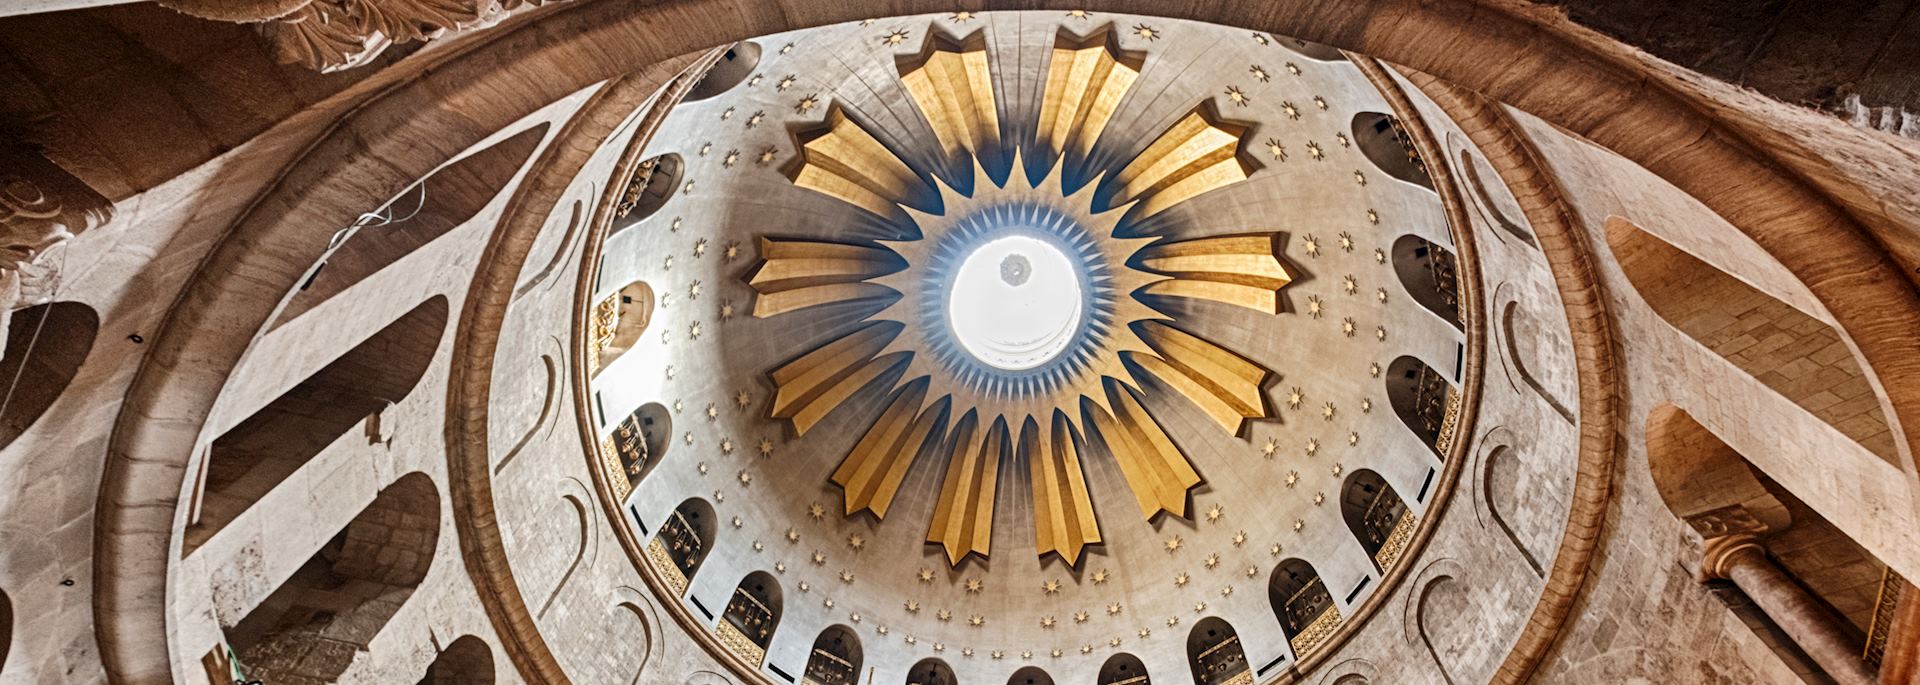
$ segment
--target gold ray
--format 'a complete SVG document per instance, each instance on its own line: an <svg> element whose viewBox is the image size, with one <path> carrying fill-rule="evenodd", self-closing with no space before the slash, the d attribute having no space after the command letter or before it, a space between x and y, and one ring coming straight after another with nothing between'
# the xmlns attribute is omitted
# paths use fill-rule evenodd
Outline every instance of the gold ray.
<svg viewBox="0 0 1920 685"><path fill-rule="evenodd" d="M759 241L760 262L746 278L755 293L753 316L764 318L819 305L887 296L892 291L869 280L900 269L901 265L894 253L883 248L828 242L780 239L761 237Z"/></svg>
<svg viewBox="0 0 1920 685"><path fill-rule="evenodd" d="M1274 233L1216 237L1158 244L1143 249L1139 254L1142 266L1175 278L1151 284L1145 291L1152 294L1211 300L1274 314L1281 312L1278 291L1291 282L1291 275L1276 254Z"/></svg>
<svg viewBox="0 0 1920 685"><path fill-rule="evenodd" d="M927 52L912 59L913 67L904 61L900 64L901 80L907 91L925 117L946 154L954 158L970 151L977 158L982 151L997 148L1000 143L1000 126L989 65L985 36L982 30L958 42L936 33L927 42Z"/></svg>
<svg viewBox="0 0 1920 685"><path fill-rule="evenodd" d="M1019 448L1030 466L1037 554L1043 557L1049 553L1057 554L1070 565L1077 565L1085 546L1102 542L1075 444L1071 423L1064 412L1055 411L1050 430L1044 435L1033 418L1026 418L1021 430Z"/></svg>
<svg viewBox="0 0 1920 685"><path fill-rule="evenodd" d="M771 373L776 390L769 417L789 420L796 435L802 435L834 408L844 402L857 391L899 363L900 358L874 356L898 333L899 327L876 322L836 339L778 368Z"/></svg>
<svg viewBox="0 0 1920 685"><path fill-rule="evenodd" d="M1140 325L1142 337L1158 354L1130 354L1128 358L1196 404L1228 433L1237 435L1246 419L1265 416L1267 412L1261 387L1270 375L1266 369L1212 342L1166 324L1151 322Z"/></svg>
<svg viewBox="0 0 1920 685"><path fill-rule="evenodd" d="M1199 106L1157 138L1114 178L1121 185L1116 202L1140 201L1140 217L1149 216L1200 194L1245 180L1258 166L1252 157L1243 151L1242 139L1249 127L1223 121L1209 101Z"/></svg>
<svg viewBox="0 0 1920 685"><path fill-rule="evenodd" d="M989 555L998 472L1008 449L1008 429L1004 418L996 418L990 428L981 431L977 412L969 410L956 425L947 448L947 467L926 541L941 544L951 565L956 565L969 554Z"/></svg>
<svg viewBox="0 0 1920 685"><path fill-rule="evenodd" d="M832 480L845 489L845 511L849 516L863 509L871 510L877 518L884 519L913 460L931 433L946 422L948 402L944 397L923 410L927 387L926 382L913 382L898 391L887 408L852 449L832 476Z"/></svg>
<svg viewBox="0 0 1920 685"><path fill-rule="evenodd" d="M1108 25L1084 40L1064 35L1058 37L1051 54L1036 134L1037 142L1052 149L1057 155L1070 151L1076 158L1084 158L1101 135L1123 97L1137 80L1144 61L1140 56L1122 54L1113 43L1111 29Z"/></svg>
<svg viewBox="0 0 1920 685"><path fill-rule="evenodd" d="M1137 501L1143 517L1149 520L1162 510L1181 518L1186 516L1186 492L1203 481L1189 461L1132 393L1115 380L1105 384L1115 411L1110 414L1090 404L1083 406L1083 413L1089 415L1103 442L1118 463Z"/></svg>
<svg viewBox="0 0 1920 685"><path fill-rule="evenodd" d="M915 191L924 187L921 179L907 165L851 118L836 104L830 108L824 122L825 130L801 137L801 159L788 170L789 178L797 185L830 195L880 216L892 216L898 209L898 202L911 197Z"/></svg>

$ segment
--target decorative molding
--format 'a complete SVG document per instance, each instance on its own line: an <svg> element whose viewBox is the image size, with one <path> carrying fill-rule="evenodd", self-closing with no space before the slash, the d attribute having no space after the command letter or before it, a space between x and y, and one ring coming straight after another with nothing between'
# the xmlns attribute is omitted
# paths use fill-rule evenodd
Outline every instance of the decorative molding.
<svg viewBox="0 0 1920 685"><path fill-rule="evenodd" d="M59 266L43 258L50 252L82 232L111 220L113 209L110 201L26 144L0 144L0 340L5 340L12 311L50 301L60 280Z"/></svg>
<svg viewBox="0 0 1920 685"><path fill-rule="evenodd" d="M158 0L161 5L194 17L234 23L256 23L280 61L300 64L322 72L340 71L367 64L393 44L437 39L447 32L491 27L519 9L546 4L547 0Z"/></svg>

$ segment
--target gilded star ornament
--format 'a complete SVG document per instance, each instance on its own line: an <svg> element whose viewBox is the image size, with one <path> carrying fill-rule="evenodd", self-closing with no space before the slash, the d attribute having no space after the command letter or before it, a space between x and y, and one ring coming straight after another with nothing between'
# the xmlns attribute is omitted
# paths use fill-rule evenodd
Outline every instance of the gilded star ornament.
<svg viewBox="0 0 1920 685"><path fill-rule="evenodd" d="M1091 581L1096 585L1101 585L1108 581L1109 577L1109 573L1106 569L1102 569L1092 574Z"/></svg>
<svg viewBox="0 0 1920 685"><path fill-rule="evenodd" d="M903 29L896 29L891 32L880 39L882 44L888 46L898 46L905 42L909 36L909 32Z"/></svg>
<svg viewBox="0 0 1920 685"><path fill-rule="evenodd" d="M749 129L755 128L764 121L766 114L764 111L756 111L750 115L744 123L744 126Z"/></svg>
<svg viewBox="0 0 1920 685"><path fill-rule="evenodd" d="M1057 594L1062 587L1060 582L1056 579L1051 579L1042 584L1043 594L1050 595Z"/></svg>
<svg viewBox="0 0 1920 685"><path fill-rule="evenodd" d="M1236 86L1231 86L1226 89L1225 94L1229 101L1238 106L1244 107L1250 105L1251 99L1241 89Z"/></svg>
<svg viewBox="0 0 1920 685"><path fill-rule="evenodd" d="M854 327L770 371L775 384L767 413L800 436L871 385L886 396L885 406L829 478L843 491L845 515L867 511L884 520L910 462L931 441L942 480L925 540L942 548L953 567L970 555L989 556L996 498L1007 485L1029 483L1036 523L1035 552L1077 564L1086 546L1103 542L1084 480L1082 443L1106 448L1089 453L1116 460L1145 520L1164 512L1187 519L1189 491L1203 482L1188 456L1147 409L1147 398L1165 388L1197 405L1228 435L1238 435L1247 420L1271 418L1260 388L1273 371L1183 327L1175 308L1160 309L1160 297L1214 300L1280 316L1280 289L1293 280L1270 232L1178 240L1149 231L1123 231L1130 216L1150 216L1198 194L1245 180L1249 168L1242 125L1219 121L1201 105L1150 143L1153 158L1119 159L1091 172L1135 179L1096 202L1107 182L1082 183L1069 192L1060 161L1030 169L1015 150L1010 174L991 175L974 152L1000 142L942 115L927 118L955 155L972 156L971 177L951 184L943 174L922 178L864 129L835 105L823 103L824 131L803 134L794 182L896 223L900 237L862 242L829 242L762 235L759 262L746 278L756 294L753 315L764 319L827 304L870 303L874 310ZM946 318L947 281L972 249L1000 235L1013 225L1062 252L1083 283L1084 304L1059 349L1019 372L991 365L958 342ZM964 47L935 46L923 67L902 64L902 83L919 109L929 112L931 93L958 88ZM869 172L841 176L850 161L874 174L898 174L900 184L870 182ZM1139 23L1135 36L1157 39L1159 31ZM1002 473L1009 468L1031 469L1030 479Z"/></svg>
<svg viewBox="0 0 1920 685"><path fill-rule="evenodd" d="M1249 67L1249 73L1258 81L1264 83L1270 81L1271 77L1269 73L1262 67L1258 65L1253 65Z"/></svg>
<svg viewBox="0 0 1920 685"><path fill-rule="evenodd" d="M1265 143L1266 148L1270 156L1276 161L1285 161L1287 157L1285 147L1278 139L1269 138Z"/></svg>
<svg viewBox="0 0 1920 685"><path fill-rule="evenodd" d="M1132 30L1132 34L1149 41L1157 40L1161 35L1158 30L1144 24L1136 24Z"/></svg>
<svg viewBox="0 0 1920 685"><path fill-rule="evenodd" d="M817 96L813 95L809 95L798 101L794 107L796 114L804 115L809 113L813 110L818 107L819 103Z"/></svg>

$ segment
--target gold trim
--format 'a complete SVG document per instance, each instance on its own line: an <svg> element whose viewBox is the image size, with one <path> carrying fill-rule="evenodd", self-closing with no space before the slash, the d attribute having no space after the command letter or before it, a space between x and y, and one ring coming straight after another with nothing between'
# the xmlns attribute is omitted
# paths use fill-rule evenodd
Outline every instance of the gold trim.
<svg viewBox="0 0 1920 685"><path fill-rule="evenodd" d="M1898 605L1902 597L1906 581L1890 567L1885 567L1876 598L1876 602L1861 659L1873 667L1879 667L1883 659L1889 635L1892 631Z"/></svg>
<svg viewBox="0 0 1920 685"><path fill-rule="evenodd" d="M1408 546L1417 527L1417 517L1409 511L1400 517L1379 550L1375 555L1376 562L1383 573L1395 566Z"/></svg>
<svg viewBox="0 0 1920 685"><path fill-rule="evenodd" d="M646 548L648 560L671 591L674 597L684 597L689 587L689 580L681 571L669 554L660 538L656 536L650 540Z"/></svg>
<svg viewBox="0 0 1920 685"><path fill-rule="evenodd" d="M1328 608L1319 615L1304 629L1299 634L1292 637L1290 641L1297 663L1325 643L1344 622L1337 606L1329 604Z"/></svg>
<svg viewBox="0 0 1920 685"><path fill-rule="evenodd" d="M723 618L715 629L715 634L722 645L747 662L758 666L764 664L765 656L765 650L730 622Z"/></svg>

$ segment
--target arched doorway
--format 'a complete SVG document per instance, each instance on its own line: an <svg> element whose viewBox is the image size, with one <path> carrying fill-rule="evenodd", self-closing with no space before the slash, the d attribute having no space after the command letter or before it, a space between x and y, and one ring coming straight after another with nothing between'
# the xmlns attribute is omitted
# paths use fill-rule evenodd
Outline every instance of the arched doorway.
<svg viewBox="0 0 1920 685"><path fill-rule="evenodd" d="M1323 581L1312 565L1302 559L1291 558L1281 562L1271 574L1269 584L1269 598L1272 608L1297 659L1303 658L1322 643L1341 622L1341 615Z"/></svg>
<svg viewBox="0 0 1920 685"><path fill-rule="evenodd" d="M703 499L692 498L685 501L675 509L649 544L649 556L657 570L664 576L677 596L684 596L691 581L705 559L715 532L715 516L712 506Z"/></svg>
<svg viewBox="0 0 1920 685"><path fill-rule="evenodd" d="M1208 617L1196 623L1190 632L1186 642L1187 656L1195 685L1252 685L1253 680L1250 666L1236 631L1225 621L1217 617Z"/></svg>
<svg viewBox="0 0 1920 685"><path fill-rule="evenodd" d="M850 629L842 625L833 625L822 631L811 649L802 679L803 685L858 685L858 677L862 662L862 650L857 637Z"/></svg>
<svg viewBox="0 0 1920 685"><path fill-rule="evenodd" d="M1461 311L1460 279L1455 255L1444 247L1414 235L1401 235L1392 246L1391 260L1396 276L1409 296L1417 303L1456 328L1464 330Z"/></svg>
<svg viewBox="0 0 1920 685"><path fill-rule="evenodd" d="M782 596L779 584L772 576L762 571L757 571L746 576L736 588L729 601L717 629L721 642L750 663L757 665L762 663L780 619L782 610Z"/></svg>
<svg viewBox="0 0 1920 685"><path fill-rule="evenodd" d="M917 663L909 670L906 680L906 685L957 685L957 680L951 668L942 659L928 658Z"/></svg>
<svg viewBox="0 0 1920 685"><path fill-rule="evenodd" d="M1417 358L1402 356L1394 360L1385 372L1386 394L1395 413L1439 458L1444 459L1458 418L1458 394L1446 377Z"/></svg>
<svg viewBox="0 0 1920 685"><path fill-rule="evenodd" d="M1383 573L1392 568L1412 536L1416 520L1402 498L1378 473L1368 469L1359 469L1350 473L1343 485L1340 503L1343 520L1374 562L1377 570Z"/></svg>
<svg viewBox="0 0 1920 685"><path fill-rule="evenodd" d="M1096 685L1151 685L1150 679L1142 662L1132 654L1120 653L1112 656L1103 664L1096 680Z"/></svg>

